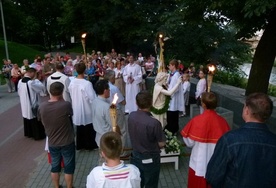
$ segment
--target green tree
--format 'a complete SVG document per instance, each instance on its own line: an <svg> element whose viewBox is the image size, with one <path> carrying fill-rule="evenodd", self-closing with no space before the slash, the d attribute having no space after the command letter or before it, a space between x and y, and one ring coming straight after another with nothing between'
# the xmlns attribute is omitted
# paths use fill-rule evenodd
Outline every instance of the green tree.
<svg viewBox="0 0 276 188"><path fill-rule="evenodd" d="M31 0L33 1L25 0L17 0L13 2L15 10L15 14L20 13L20 17L16 20L10 21L13 23L20 23L19 27L15 28L22 40L26 42L32 42L37 44L41 44L45 45L50 52L52 45L56 43L58 34L60 29L58 24L57 19L61 15L61 11L62 0L49 1L41 0Z"/></svg>
<svg viewBox="0 0 276 188"><path fill-rule="evenodd" d="M64 15L58 20L64 31L70 31L71 35L80 36L82 32L87 32L91 34L87 39L88 44L92 44L95 48L109 50L113 48L119 51L124 51L129 50L133 52L148 49L153 49L154 38L160 24L160 18L164 11L170 11L175 7L176 1L166 0L162 1L156 0L151 1L137 0L126 1L120 0L107 0L103 1L89 0L84 0L80 2L73 0L66 0L63 4ZM143 41L147 38L147 42ZM72 26L73 22L75 26ZM92 38L93 42L90 41Z"/></svg>
<svg viewBox="0 0 276 188"><path fill-rule="evenodd" d="M266 0L262 1L254 0L218 0L220 1L203 0L195 1L191 0L184 0L186 1L182 4L186 11L186 18L189 20L196 20L191 17L197 13L214 20L222 25L226 22L234 24L237 29L236 38L240 39L253 36L256 31L263 29L265 30L258 45L255 52L249 77L248 84L246 90L246 95L255 92L262 92L267 93L269 79L276 54L276 50L275 46L276 40L276 0Z"/></svg>

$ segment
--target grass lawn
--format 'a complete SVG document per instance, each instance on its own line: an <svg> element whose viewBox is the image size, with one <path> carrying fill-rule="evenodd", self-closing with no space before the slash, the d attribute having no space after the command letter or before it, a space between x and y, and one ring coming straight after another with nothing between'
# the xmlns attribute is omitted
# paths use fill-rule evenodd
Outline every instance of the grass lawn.
<svg viewBox="0 0 276 188"><path fill-rule="evenodd" d="M8 42L8 44L9 60L10 58L13 64L15 63L19 65L20 66L22 65L23 59L28 59L30 63L32 63L36 55L40 55L42 56L44 54L39 51L25 45L13 42ZM0 67L2 71L2 68L3 64L2 59L5 59L6 57L4 41L2 40L0 40L0 51L1 65ZM5 82L2 74L0 74L0 84L5 84Z"/></svg>
<svg viewBox="0 0 276 188"><path fill-rule="evenodd" d="M36 55L42 55L44 54L37 50L36 50L25 45L13 42L8 42L8 44L9 60L10 58L13 64L15 63L20 65L21 67L23 59L28 59L30 63L32 63ZM5 48L4 41L2 40L0 40L0 56L1 60L6 58ZM1 67L2 69L3 62L1 62Z"/></svg>

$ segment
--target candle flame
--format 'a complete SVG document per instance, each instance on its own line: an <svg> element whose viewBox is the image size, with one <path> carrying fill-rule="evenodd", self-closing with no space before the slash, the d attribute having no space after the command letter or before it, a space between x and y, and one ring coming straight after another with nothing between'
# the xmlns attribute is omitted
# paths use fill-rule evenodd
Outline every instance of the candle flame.
<svg viewBox="0 0 276 188"><path fill-rule="evenodd" d="M212 66L208 66L209 72L213 73L215 70L216 69L214 65L210 65Z"/></svg>
<svg viewBox="0 0 276 188"><path fill-rule="evenodd" d="M163 38L163 35L161 34L159 34L159 38Z"/></svg>
<svg viewBox="0 0 276 188"><path fill-rule="evenodd" d="M117 92L114 96L112 103L114 105L116 105L117 99L118 101L118 97Z"/></svg>
<svg viewBox="0 0 276 188"><path fill-rule="evenodd" d="M84 35L83 33L81 37L84 39L86 37L86 33L84 33Z"/></svg>

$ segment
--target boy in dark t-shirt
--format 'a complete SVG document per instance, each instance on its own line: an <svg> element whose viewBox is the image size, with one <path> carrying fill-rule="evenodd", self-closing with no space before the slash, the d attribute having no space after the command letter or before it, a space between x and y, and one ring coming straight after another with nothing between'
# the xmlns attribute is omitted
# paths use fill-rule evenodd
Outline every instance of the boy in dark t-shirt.
<svg viewBox="0 0 276 188"><path fill-rule="evenodd" d="M71 117L73 113L72 107L70 102L64 101L62 96L64 87L62 83L58 82L54 82L50 87L50 91L51 95L50 100L44 102L39 106L38 113L38 117L41 121L45 128L46 135L48 136L49 144L49 149L52 160L51 176L53 183L55 187L59 187L59 174L61 170L61 155L64 161L64 166L65 180L68 188L73 186L73 176L75 168L75 151L74 132Z"/></svg>

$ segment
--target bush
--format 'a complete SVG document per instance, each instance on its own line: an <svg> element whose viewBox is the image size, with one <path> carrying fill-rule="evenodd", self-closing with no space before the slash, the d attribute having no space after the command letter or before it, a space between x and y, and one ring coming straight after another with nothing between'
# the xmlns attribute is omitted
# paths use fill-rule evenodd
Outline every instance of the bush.
<svg viewBox="0 0 276 188"><path fill-rule="evenodd" d="M269 84L268 90L267 94L268 92L268 95L276 97L276 86L274 85Z"/></svg>
<svg viewBox="0 0 276 188"><path fill-rule="evenodd" d="M230 85L241 88L246 88L247 80L246 80L244 72L240 71L235 72L231 72L223 70L218 70L214 76L214 82L224 84Z"/></svg>

